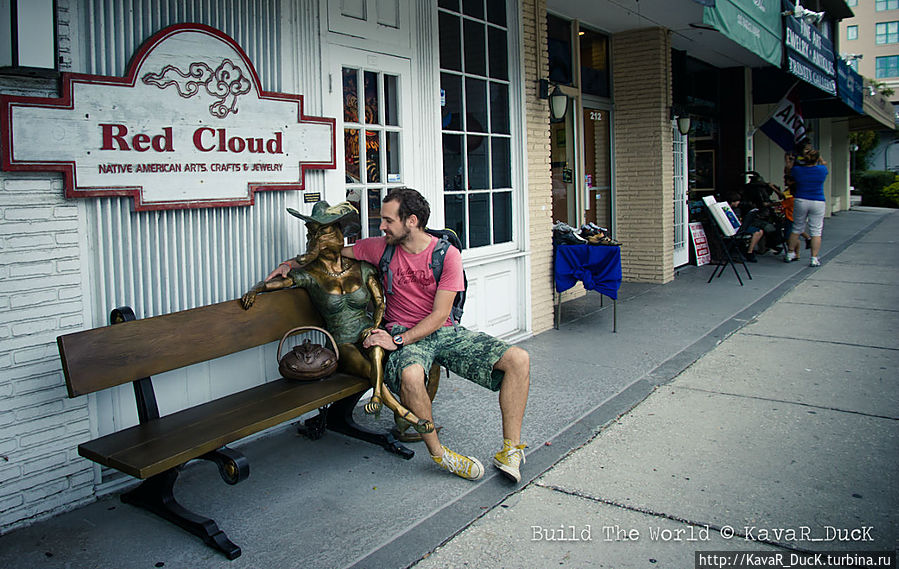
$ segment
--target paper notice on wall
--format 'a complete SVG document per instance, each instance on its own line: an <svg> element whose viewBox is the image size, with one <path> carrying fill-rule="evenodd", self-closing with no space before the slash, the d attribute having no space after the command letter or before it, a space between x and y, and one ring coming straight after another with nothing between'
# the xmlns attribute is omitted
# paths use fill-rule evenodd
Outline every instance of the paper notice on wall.
<svg viewBox="0 0 899 569"><path fill-rule="evenodd" d="M694 248L696 262L696 266L702 266L710 262L710 252L706 235L703 228L702 223L698 222L689 223L689 228L691 236L691 241Z"/></svg>

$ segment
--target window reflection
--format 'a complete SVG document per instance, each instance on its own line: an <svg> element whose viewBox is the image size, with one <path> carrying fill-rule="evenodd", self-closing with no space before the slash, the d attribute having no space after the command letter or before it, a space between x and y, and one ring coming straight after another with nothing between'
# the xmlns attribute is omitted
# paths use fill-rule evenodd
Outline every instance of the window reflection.
<svg viewBox="0 0 899 569"><path fill-rule="evenodd" d="M469 20L465 20L463 24L464 30L464 67L465 73L483 76L487 75L486 62L485 33L485 26L481 23Z"/></svg>
<svg viewBox="0 0 899 569"><path fill-rule="evenodd" d="M379 132L366 130L366 162L367 182L372 183L377 183L381 182L380 154L381 146Z"/></svg>
<svg viewBox="0 0 899 569"><path fill-rule="evenodd" d="M466 78L465 83L466 101L466 128L469 132L473 131L480 132L487 132L487 110L486 81L478 79Z"/></svg>
<svg viewBox="0 0 899 569"><path fill-rule="evenodd" d="M464 190L462 144L463 139L462 135L457 135L443 134L443 141L444 191L457 191Z"/></svg>
<svg viewBox="0 0 899 569"><path fill-rule="evenodd" d="M385 75L383 79L384 83L385 124L389 126L399 126L398 99L398 77L394 75Z"/></svg>
<svg viewBox="0 0 899 569"><path fill-rule="evenodd" d="M346 183L361 183L360 171L359 136L359 131L354 129L345 129L345 161Z"/></svg>
<svg viewBox="0 0 899 569"><path fill-rule="evenodd" d="M453 130L457 131L462 130L462 80L461 76L447 73L441 73L441 88L443 89L444 99L443 105L441 109L442 117L442 128L445 130Z"/></svg>
<svg viewBox="0 0 899 569"><path fill-rule="evenodd" d="M465 227L466 222L465 207L465 196L458 194L448 194L444 196L445 207L446 227L456 232L462 243L463 248L467 248L466 234Z"/></svg>
<svg viewBox="0 0 899 569"><path fill-rule="evenodd" d="M378 91L377 78L377 73L366 71L364 75L365 109L365 122L368 124L380 124Z"/></svg>
<svg viewBox="0 0 899 569"><path fill-rule="evenodd" d="M582 29L580 38L581 79L583 92L605 97L610 96L609 83L609 56L608 51L609 45L607 36L593 31Z"/></svg>
<svg viewBox="0 0 899 569"><path fill-rule="evenodd" d="M487 137L469 135L467 138L468 180L468 189L489 189L488 172Z"/></svg>
<svg viewBox="0 0 899 569"><path fill-rule="evenodd" d="M469 194L469 217L470 221L469 225L470 247L477 247L490 244L490 193Z"/></svg>
<svg viewBox="0 0 899 569"><path fill-rule="evenodd" d="M512 196L511 192L498 192L493 195L493 238L495 243L507 242L512 240L512 208L511 204Z"/></svg>
<svg viewBox="0 0 899 569"><path fill-rule="evenodd" d="M358 94L357 90L358 76L358 69L343 68L343 94L344 122L359 122L358 116Z"/></svg>
<svg viewBox="0 0 899 569"><path fill-rule="evenodd" d="M511 166L510 139L496 137L492 139L492 188L511 188Z"/></svg>

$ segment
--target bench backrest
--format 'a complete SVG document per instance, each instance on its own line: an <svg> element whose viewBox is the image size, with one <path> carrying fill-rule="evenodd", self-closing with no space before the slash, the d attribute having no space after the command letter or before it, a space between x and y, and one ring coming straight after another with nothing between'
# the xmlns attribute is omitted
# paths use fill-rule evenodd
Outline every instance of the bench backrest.
<svg viewBox="0 0 899 569"><path fill-rule="evenodd" d="M57 337L63 369L70 397L75 397L223 356L278 340L291 328L304 325L323 326L321 318L302 289L289 289L257 295L255 305L244 311L238 299L179 312L107 326Z"/></svg>

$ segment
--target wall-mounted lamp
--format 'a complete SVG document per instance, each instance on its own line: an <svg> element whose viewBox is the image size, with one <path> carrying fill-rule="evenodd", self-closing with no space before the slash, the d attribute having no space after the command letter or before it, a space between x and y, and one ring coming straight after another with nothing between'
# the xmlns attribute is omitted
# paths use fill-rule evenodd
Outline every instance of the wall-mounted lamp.
<svg viewBox="0 0 899 569"><path fill-rule="evenodd" d="M551 95L549 92L550 82L542 78L539 82L539 97L544 100L549 99L550 113L553 120L561 120L565 115L567 111L568 101L568 96L562 90L560 86L556 85Z"/></svg>
<svg viewBox="0 0 899 569"><path fill-rule="evenodd" d="M691 128L691 117L685 112L681 110L676 110L672 107L671 109L670 118L676 122L677 128L680 134L684 136L688 135Z"/></svg>

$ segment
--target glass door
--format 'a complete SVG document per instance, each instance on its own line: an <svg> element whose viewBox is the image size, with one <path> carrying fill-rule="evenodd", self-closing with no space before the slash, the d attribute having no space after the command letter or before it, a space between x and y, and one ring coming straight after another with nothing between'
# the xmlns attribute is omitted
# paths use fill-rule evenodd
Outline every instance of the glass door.
<svg viewBox="0 0 899 569"><path fill-rule="evenodd" d="M551 137L551 171L552 193L552 212L553 222L564 222L576 228L578 224L578 213L576 193L575 170L576 166L575 145L575 133L572 119L574 115L570 110L560 121L551 121L550 125Z"/></svg>
<svg viewBox="0 0 899 569"><path fill-rule="evenodd" d="M688 160L687 156L688 144L688 136L680 133L677 126L672 124L674 175L674 196L673 200L674 216L674 236L673 263L675 268L689 263L688 213Z"/></svg>
<svg viewBox="0 0 899 569"><path fill-rule="evenodd" d="M338 163L343 169L346 200L352 203L359 209L362 222L362 237L380 235L380 203L390 188L406 185L411 178L411 95L410 64L408 60L361 50L331 46L330 82L332 95L326 103L326 113L338 118L338 136L343 140L338 142Z"/></svg>
<svg viewBox="0 0 899 569"><path fill-rule="evenodd" d="M584 154L586 210L585 219L587 223L593 223L608 230L607 233L613 234L612 204L611 131L610 110L585 105L582 116L584 127Z"/></svg>

